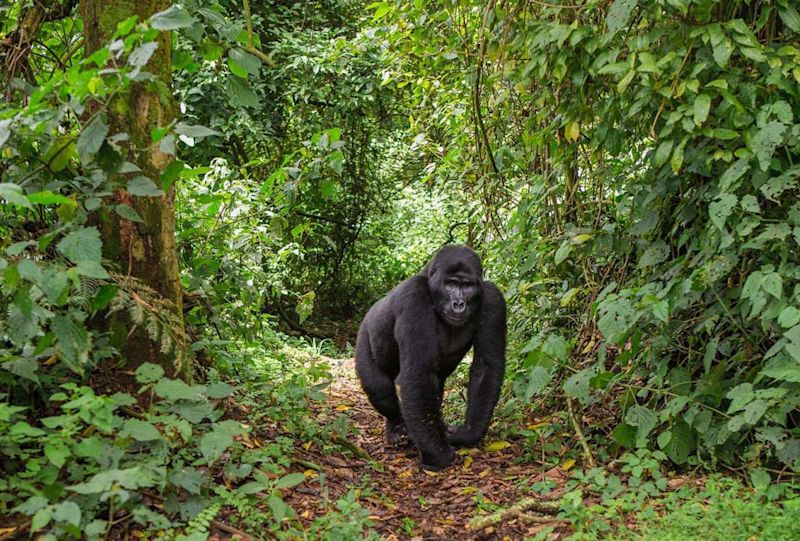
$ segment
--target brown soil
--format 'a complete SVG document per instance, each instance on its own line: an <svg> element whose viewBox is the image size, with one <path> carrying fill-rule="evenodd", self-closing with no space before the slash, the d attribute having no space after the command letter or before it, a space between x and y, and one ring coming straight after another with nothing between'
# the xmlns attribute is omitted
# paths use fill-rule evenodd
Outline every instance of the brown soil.
<svg viewBox="0 0 800 541"><path fill-rule="evenodd" d="M483 449L462 450L451 467L439 474L420 470L418 454L413 447L386 447L383 440L383 420L368 403L352 373L352 364L345 362L328 394L328 403L316 412L323 423L344 411L357 431L350 441L365 458L349 456L324 456L311 450L301 450L304 459L321 465L326 475L326 483L332 500L347 493L353 487L362 487L361 503L369 509L375 529L387 539L435 540L440 539L521 539L545 529L552 529L551 539L558 539L568 532L567 524L553 516L527 512L523 518L511 518L479 531L472 531L468 524L474 517L512 506L520 500L535 495L523 488L545 479L551 479L557 487L541 499L550 500L560 497L568 474L559 467L547 470L536 464L515 464L516 458L525 455L520 442L510 442L507 447L494 451ZM285 497L305 522L326 511L320 508L319 487L318 483L307 482ZM382 464L384 472L377 471L370 465L370 460Z"/></svg>

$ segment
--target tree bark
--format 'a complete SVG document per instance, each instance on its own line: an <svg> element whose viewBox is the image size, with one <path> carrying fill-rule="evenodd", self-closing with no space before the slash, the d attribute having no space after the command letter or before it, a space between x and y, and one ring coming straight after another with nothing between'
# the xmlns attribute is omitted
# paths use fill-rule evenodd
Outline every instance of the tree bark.
<svg viewBox="0 0 800 541"><path fill-rule="evenodd" d="M135 389L134 379L118 373L123 372L130 376L141 363L148 362L161 365L169 376L190 379L191 371L183 339L182 292L175 239L175 188L173 184L162 197L140 197L132 195L119 185L98 219L103 241L104 257L117 264L120 275L135 279L160 297L158 307L142 299L145 295L131 294L132 301L142 304L146 310L169 310L169 320L181 328L173 330L178 343L172 351L164 353L159 342L154 340L143 326L133 327L128 311L124 310L110 314L103 325L111 334L112 343L125 359L125 369L112 376L116 385ZM144 175L160 186L160 174L173 159L172 155L164 153L151 140L151 129L168 126L176 115L172 91L171 34L163 31L157 39L158 47L145 68L162 82L167 91L161 94L155 89L163 85L134 83L127 92L115 98L107 109L110 133L128 133L127 159L139 167ZM84 24L84 35L87 57L109 42L118 23L136 14L140 21L146 21L153 14L167 9L172 2L166 0L80 0L80 9ZM112 212L116 204L127 204L141 215L143 223L132 222Z"/></svg>

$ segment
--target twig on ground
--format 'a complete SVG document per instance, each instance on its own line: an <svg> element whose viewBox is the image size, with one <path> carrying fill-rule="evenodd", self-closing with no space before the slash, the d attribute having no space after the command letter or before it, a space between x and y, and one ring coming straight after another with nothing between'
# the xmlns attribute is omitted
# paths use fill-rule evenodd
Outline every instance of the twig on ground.
<svg viewBox="0 0 800 541"><path fill-rule="evenodd" d="M520 501L515 505L511 507L483 517L477 517L470 521L469 526L472 531L478 531L490 526L498 524L511 519L516 518L528 511L532 510L540 513L553 514L559 511L561 507L561 501L551 502L546 502L542 501L538 498L527 498Z"/></svg>
<svg viewBox="0 0 800 541"><path fill-rule="evenodd" d="M535 524L568 524L570 521L566 519L537 515L526 513L522 513L517 517L522 523Z"/></svg>
<svg viewBox="0 0 800 541"><path fill-rule="evenodd" d="M254 536L227 524L221 522L216 520L211 520L210 523L213 527L223 531L232 535L236 535L240 536L244 540L256 540L260 538Z"/></svg>

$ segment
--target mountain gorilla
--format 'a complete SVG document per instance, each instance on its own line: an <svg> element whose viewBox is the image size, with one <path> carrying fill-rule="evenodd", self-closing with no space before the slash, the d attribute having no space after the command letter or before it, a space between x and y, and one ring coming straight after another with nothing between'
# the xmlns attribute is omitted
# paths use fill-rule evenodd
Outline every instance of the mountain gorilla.
<svg viewBox="0 0 800 541"><path fill-rule="evenodd" d="M423 468L437 471L453 463L454 446L473 446L485 435L500 392L505 366L506 310L504 298L494 284L483 280L480 259L473 250L464 246L448 245L440 250L421 272L398 285L370 308L359 329L356 348L356 369L363 388L371 403L386 420L385 436L388 443L397 445L407 434L416 445L421 455ZM440 416L445 381L473 345L474 357L470 371L466 420L463 426L446 428ZM399 383L401 399L396 395L395 382Z"/></svg>

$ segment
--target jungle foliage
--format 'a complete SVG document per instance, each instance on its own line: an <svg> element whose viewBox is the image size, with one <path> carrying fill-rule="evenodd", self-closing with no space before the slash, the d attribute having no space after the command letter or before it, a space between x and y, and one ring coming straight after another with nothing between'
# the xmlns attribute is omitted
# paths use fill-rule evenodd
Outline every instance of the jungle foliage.
<svg viewBox="0 0 800 541"><path fill-rule="evenodd" d="M330 377L328 366L286 353L287 333L312 337L319 351L347 350L360 315L391 286L413 273L445 242L469 243L485 258L487 275L504 289L510 310L508 380L500 408L509 437L532 437L524 422L550 412L575 420L573 407L597 422L585 428L585 461L648 453L669 468L741 468L754 486L766 489L774 475L800 471L800 45L800 14L793 0L378 1L188 1L142 17L126 2L57 0L0 5L0 289L0 510L9 516L28 516L30 532L100 538L126 520L150 530L202 536L222 506L236 508L245 526L292 538L300 527L281 492L304 480L290 472L292 446L313 441L348 450L346 422L317 425L307 412ZM362 534L370 523L354 492L335 504L344 520L317 521L305 533L343 539ZM245 402L259 419L286 419L274 442L254 444L250 422L230 412ZM151 224L173 222L176 227L147 238ZM268 514L253 502L267 498ZM181 273L169 279L173 260Z"/></svg>

